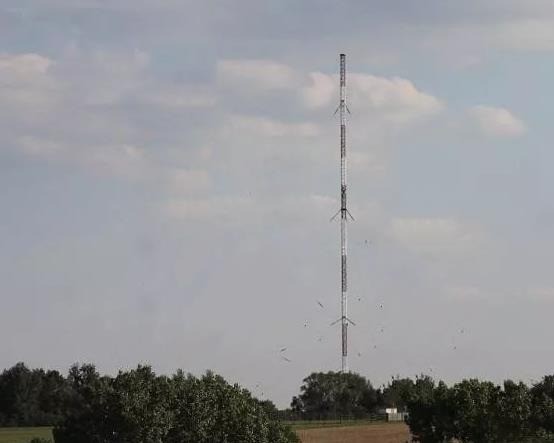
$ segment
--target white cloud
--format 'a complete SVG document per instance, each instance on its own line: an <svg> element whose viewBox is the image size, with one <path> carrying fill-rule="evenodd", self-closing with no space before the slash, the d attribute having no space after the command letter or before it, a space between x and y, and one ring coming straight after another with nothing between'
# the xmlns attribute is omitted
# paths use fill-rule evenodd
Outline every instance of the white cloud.
<svg viewBox="0 0 554 443"><path fill-rule="evenodd" d="M39 54L0 54L0 103L4 109L10 112L19 111L24 107L31 114L37 107L51 106L58 97L59 85L50 72L54 64L52 60Z"/></svg>
<svg viewBox="0 0 554 443"><path fill-rule="evenodd" d="M210 91L183 87L179 88L172 87L166 88L159 88L143 93L140 100L145 103L151 105L169 108L206 108L213 107L217 102L217 97Z"/></svg>
<svg viewBox="0 0 554 443"><path fill-rule="evenodd" d="M307 107L312 108L319 108L329 106L332 102L333 99L338 100L338 89L336 85L337 79L332 76L318 72L314 72L309 75L310 79L310 85L304 88L302 92L303 100Z"/></svg>
<svg viewBox="0 0 554 443"><path fill-rule="evenodd" d="M356 112L372 111L379 113L382 117L397 121L407 121L441 112L444 106L440 100L433 96L418 90L411 81L398 77L387 78L358 73L352 73L347 76L347 90L350 106ZM338 102L338 77L334 75L328 75L320 73L311 73L310 78L311 84L302 91L303 100L306 106L310 108L329 107L334 99Z"/></svg>
<svg viewBox="0 0 554 443"><path fill-rule="evenodd" d="M116 144L96 145L86 144L78 146L73 144L69 145L59 141L26 135L19 138L17 144L20 150L27 155L42 157L64 162L70 162L80 164L102 173L106 172L115 176L130 178L139 178L144 176L148 168L145 158L144 150L135 146L127 144Z"/></svg>
<svg viewBox="0 0 554 443"><path fill-rule="evenodd" d="M35 137L29 136L21 136L18 141L18 145L22 152L28 155L35 156L51 156L56 155L62 151L63 147L59 143L48 140L41 140Z"/></svg>
<svg viewBox="0 0 554 443"><path fill-rule="evenodd" d="M237 87L255 90L277 90L290 89L295 87L297 83L297 77L293 69L286 65L270 60L261 60L253 59L251 60L222 60L217 63L217 77L219 83L226 86Z"/></svg>
<svg viewBox="0 0 554 443"><path fill-rule="evenodd" d="M237 196L216 196L203 199L173 199L168 201L165 205L165 212L169 217L183 220L202 221L207 221L212 220L218 223L245 223L245 219L251 214L253 206L253 200L249 198Z"/></svg>
<svg viewBox="0 0 554 443"><path fill-rule="evenodd" d="M164 208L166 215L176 219L198 221L207 221L211 220L219 224L239 224L244 226L262 221L266 218L275 221L296 223L300 221L325 219L336 210L338 203L336 198L324 195L314 194L307 195L278 197L268 200L258 200L252 197L246 197L238 195L212 196L204 198L180 198L171 199L165 203Z"/></svg>
<svg viewBox="0 0 554 443"><path fill-rule="evenodd" d="M470 116L482 131L487 135L495 137L514 137L523 135L526 131L526 127L523 121L519 119L506 109L502 108L481 105L471 108L469 111Z"/></svg>
<svg viewBox="0 0 554 443"><path fill-rule="evenodd" d="M242 133L242 135L253 134L265 137L284 137L288 136L311 137L319 135L319 127L312 123L289 123L263 117L245 116L240 116L236 115L228 118L226 130L232 133Z"/></svg>
<svg viewBox="0 0 554 443"><path fill-rule="evenodd" d="M533 301L542 302L554 302L554 287L538 287L536 288L531 288L526 291L525 298L529 299Z"/></svg>
<svg viewBox="0 0 554 443"><path fill-rule="evenodd" d="M446 25L429 27L421 39L424 43L425 48L440 49L448 59L460 58L459 54L472 54L470 58L487 59L491 50L537 52L549 52L554 51L554 19L551 14L541 14L537 10L537 14L527 15L516 12L512 12L509 17L502 18L498 17L480 22L473 22L451 23ZM551 8L553 3L549 2Z"/></svg>
<svg viewBox="0 0 554 443"><path fill-rule="evenodd" d="M156 81L147 70L150 64L150 57L145 52L115 53L104 51L86 52L73 48L56 61L37 54L0 54L0 110L4 140L10 140L25 155L52 159L59 162L70 162L97 172L133 179L156 175L160 182L168 179L159 175L166 173L171 174L171 168L163 171L151 161L137 141L147 139L152 143L151 132L146 135L146 130L133 117L139 113L124 111L116 106L125 102L148 104L144 108L157 111L156 107L180 108L184 107L211 106L215 103L215 97L209 88L196 88L186 84L169 86L164 82ZM146 125L155 120L146 120Z"/></svg>
<svg viewBox="0 0 554 443"><path fill-rule="evenodd" d="M211 176L208 172L204 170L182 169L178 169L168 174L170 189L177 193L184 194L195 192L204 191L210 188L212 184Z"/></svg>
<svg viewBox="0 0 554 443"><path fill-rule="evenodd" d="M442 256L447 256L453 254L457 255L472 251L480 241L480 235L475 229L460 222L454 219L446 218L393 218L390 224L389 233L394 240L401 246L412 252L423 255L435 257Z"/></svg>
<svg viewBox="0 0 554 443"><path fill-rule="evenodd" d="M554 50L554 20L550 19L542 19L536 18L534 19L520 20L499 24L489 30L491 40L499 47L509 49L527 51L550 51Z"/></svg>
<svg viewBox="0 0 554 443"><path fill-rule="evenodd" d="M45 74L53 64L53 61L46 57L36 54L31 53L25 54L13 54L0 54L0 74L5 82L6 76L16 81L20 81L24 78Z"/></svg>
<svg viewBox="0 0 554 443"><path fill-rule="evenodd" d="M138 50L131 53L114 53L103 51L96 51L91 54L76 52L66 63L68 70L65 74L72 79L72 94L76 97L81 96L85 105L113 105L130 96L140 96L145 88L145 71L150 63L149 55Z"/></svg>
<svg viewBox="0 0 554 443"><path fill-rule="evenodd" d="M375 152L367 151L351 150L348 154L348 160L349 166L354 172L358 171L371 174L373 176L382 177L386 172L386 165L383 160L383 159L376 155Z"/></svg>
<svg viewBox="0 0 554 443"><path fill-rule="evenodd" d="M394 119L407 120L418 117L434 114L442 110L443 106L442 102L431 95L419 91L411 81L398 77L386 78L363 74L353 74L350 81L352 92L352 106L358 106L367 107L382 111Z"/></svg>
<svg viewBox="0 0 554 443"><path fill-rule="evenodd" d="M92 146L85 148L87 152L78 159L90 166L103 172L105 171L115 176L133 179L144 177L149 167L146 163L144 150L135 146L126 144L114 144L110 145Z"/></svg>

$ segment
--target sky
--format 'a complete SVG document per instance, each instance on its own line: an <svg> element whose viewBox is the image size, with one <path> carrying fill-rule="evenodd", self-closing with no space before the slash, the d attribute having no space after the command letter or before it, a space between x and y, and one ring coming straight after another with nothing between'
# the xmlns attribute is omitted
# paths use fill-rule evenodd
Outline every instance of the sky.
<svg viewBox="0 0 554 443"><path fill-rule="evenodd" d="M553 371L551 311L554 307L554 178L548 167L554 162L551 87L554 70L554 5L551 0L305 1L47 0L0 0L0 369L24 360L29 366L66 370L75 362L93 362L103 374L144 363L167 375L179 368L197 375L211 369L285 408L309 372L340 370L340 326L329 326L340 314L340 224L329 220L339 208L339 129L337 116L339 52L347 54L349 205L355 220L349 224L349 315L356 325L350 327L350 367L379 386L394 377L426 373L450 383L472 376L500 382L508 377L530 383Z"/></svg>

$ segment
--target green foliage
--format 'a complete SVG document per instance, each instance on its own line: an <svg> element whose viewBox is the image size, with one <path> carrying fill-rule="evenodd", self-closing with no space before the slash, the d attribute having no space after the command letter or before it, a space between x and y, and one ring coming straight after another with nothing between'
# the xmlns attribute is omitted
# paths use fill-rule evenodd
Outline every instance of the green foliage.
<svg viewBox="0 0 554 443"><path fill-rule="evenodd" d="M139 366L136 370L127 372L120 372L113 382L108 400L108 408L110 412L113 430L113 434L117 436L117 441L126 442L161 442L171 428L173 419L173 412L170 406L172 391L170 380L166 377L157 377L149 367Z"/></svg>
<svg viewBox="0 0 554 443"><path fill-rule="evenodd" d="M407 403L409 414L408 423L412 433L417 441L425 443L436 443L446 441L453 435L453 411L451 405L451 393L445 384L441 382L436 386L434 381L429 376L421 376L416 378L414 385Z"/></svg>
<svg viewBox="0 0 554 443"><path fill-rule="evenodd" d="M198 378L179 372L171 378L155 375L149 366L140 366L135 370L120 373L113 379L99 376L92 365L71 368L69 377L76 394L75 401L64 422L54 429L55 443L210 443L214 442L229 443L291 443L297 441L296 436L287 428L268 417L267 410L271 405L263 404L237 385L230 385L221 377L208 372L205 376Z"/></svg>
<svg viewBox="0 0 554 443"><path fill-rule="evenodd" d="M534 411L533 418L534 424L539 427L550 433L554 433L554 375L545 376L542 381L534 385L531 390L532 411Z"/></svg>
<svg viewBox="0 0 554 443"><path fill-rule="evenodd" d="M353 373L329 372L313 373L303 380L300 396L293 398L291 405L293 411L301 413L304 418L325 418L341 416L362 417L374 411L377 404L377 394L370 382L360 375Z"/></svg>
<svg viewBox="0 0 554 443"><path fill-rule="evenodd" d="M113 418L111 414L110 403L113 393L113 381L109 378L100 376L93 365L75 365L70 368L68 379L73 394L67 405L65 420L53 429L53 434L56 443L115 442Z"/></svg>
<svg viewBox="0 0 554 443"><path fill-rule="evenodd" d="M529 388L523 383L516 383L509 380L505 382L496 406L497 416L497 431L500 441L515 442L522 439L526 436L531 436L536 433L532 421L534 413L532 406L532 400Z"/></svg>
<svg viewBox="0 0 554 443"><path fill-rule="evenodd" d="M4 371L0 375L0 426L50 426L62 420L64 405L68 393L66 381L57 371L45 371L41 369L30 370L21 362L11 368Z"/></svg>
<svg viewBox="0 0 554 443"><path fill-rule="evenodd" d="M258 403L247 392L236 385L232 386L226 383L224 379L218 376L209 373L200 379L178 376L173 379L178 393L175 406L176 416L175 424L168 437L167 441L172 443L189 442L205 443L214 441L255 442L257 437L262 442L268 441L268 428L265 413Z"/></svg>
<svg viewBox="0 0 554 443"><path fill-rule="evenodd" d="M34 438L28 443L52 443L51 440L42 438Z"/></svg>
<svg viewBox="0 0 554 443"><path fill-rule="evenodd" d="M552 401L554 394L554 378L547 377L530 390L525 384L506 380L502 387L489 382L483 382L475 379L465 380L449 388L442 382L435 386L430 378L420 378L416 380L414 393L408 403L409 415L408 423L416 441L427 443L449 442L453 439L466 443L500 443L541 442L554 441L552 430L554 414L554 405Z"/></svg>
<svg viewBox="0 0 554 443"><path fill-rule="evenodd" d="M498 435L498 422L497 407L500 397L500 388L492 383L488 382L481 382L475 378L470 380L465 380L453 387L450 397L455 414L456 436L459 440L477 443L486 443L495 441Z"/></svg>
<svg viewBox="0 0 554 443"><path fill-rule="evenodd" d="M409 400L411 398L415 385L413 380L408 378L393 377L391 381L383 390L383 402L386 407L395 407L400 411L405 411Z"/></svg>

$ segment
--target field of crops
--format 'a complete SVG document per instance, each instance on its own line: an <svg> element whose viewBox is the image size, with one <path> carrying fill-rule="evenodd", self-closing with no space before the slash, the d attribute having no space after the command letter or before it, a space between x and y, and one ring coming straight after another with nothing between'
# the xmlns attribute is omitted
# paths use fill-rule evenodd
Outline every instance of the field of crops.
<svg viewBox="0 0 554 443"><path fill-rule="evenodd" d="M410 441L410 435L408 427L403 423L375 423L373 424L363 424L347 426L310 428L296 429L298 435L303 443L342 443L346 442L351 443L404 443Z"/></svg>
<svg viewBox="0 0 554 443"><path fill-rule="evenodd" d="M31 439L36 438L43 438L52 439L52 434L50 428L0 428L0 443L28 443Z"/></svg>

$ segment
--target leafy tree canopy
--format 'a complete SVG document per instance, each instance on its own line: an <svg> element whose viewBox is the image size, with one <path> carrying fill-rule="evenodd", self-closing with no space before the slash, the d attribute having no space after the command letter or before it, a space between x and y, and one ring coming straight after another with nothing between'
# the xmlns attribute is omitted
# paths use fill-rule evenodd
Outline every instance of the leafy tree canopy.
<svg viewBox="0 0 554 443"><path fill-rule="evenodd" d="M298 397L294 397L291 404L292 409L303 414L306 418L346 416L361 417L374 411L377 404L377 393L368 380L356 373L328 372L318 372L310 375L303 380L303 384L300 389L301 393Z"/></svg>

